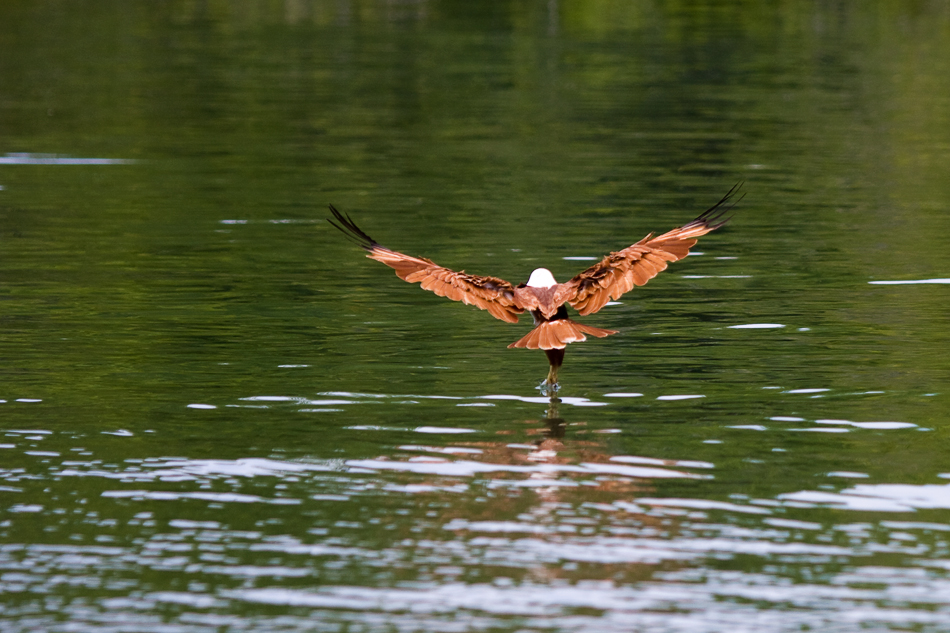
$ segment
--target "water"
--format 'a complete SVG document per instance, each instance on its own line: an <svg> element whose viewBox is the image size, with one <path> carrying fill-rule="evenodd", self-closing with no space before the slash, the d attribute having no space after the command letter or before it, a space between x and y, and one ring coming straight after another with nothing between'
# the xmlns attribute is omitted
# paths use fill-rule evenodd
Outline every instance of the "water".
<svg viewBox="0 0 950 633"><path fill-rule="evenodd" d="M0 13L0 626L5 631L614 631L950 630L950 472L941 438L948 433L947 293L950 119L950 10L944 2L782 6L658 3L287 3L3 3ZM528 330L404 284L323 222L332 202L388 247L520 283L539 265L565 280L609 251L691 220L740 180L746 193L729 227L702 238L693 255L582 322L621 333L568 348L558 403L534 389L548 369L540 352L504 349Z"/></svg>

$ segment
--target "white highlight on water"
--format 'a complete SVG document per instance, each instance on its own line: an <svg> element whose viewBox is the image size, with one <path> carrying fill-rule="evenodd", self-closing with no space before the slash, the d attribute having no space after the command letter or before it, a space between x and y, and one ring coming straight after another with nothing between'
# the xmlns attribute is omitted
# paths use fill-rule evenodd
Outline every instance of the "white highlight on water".
<svg viewBox="0 0 950 633"><path fill-rule="evenodd" d="M890 430L912 428L916 428L918 425L907 422L888 421L872 422L855 422L846 420L830 419L815 420L816 424L826 424L843 425L866 429L877 430Z"/></svg>
<svg viewBox="0 0 950 633"><path fill-rule="evenodd" d="M871 281L867 283L873 285L899 285L922 284L950 284L950 278L937 278L933 279L913 280L893 280Z"/></svg>
<svg viewBox="0 0 950 633"><path fill-rule="evenodd" d="M828 506L845 510L891 512L910 512L920 509L950 509L950 485L934 484L915 485L909 484L860 484L836 493L820 491L802 491L778 495L778 499L784 502L790 501L808 505L795 507L809 507L813 505Z"/></svg>
<svg viewBox="0 0 950 633"><path fill-rule="evenodd" d="M0 157L0 165L98 165L131 164L137 161L129 159L97 158L77 158L52 154L22 153L9 153L4 156Z"/></svg>

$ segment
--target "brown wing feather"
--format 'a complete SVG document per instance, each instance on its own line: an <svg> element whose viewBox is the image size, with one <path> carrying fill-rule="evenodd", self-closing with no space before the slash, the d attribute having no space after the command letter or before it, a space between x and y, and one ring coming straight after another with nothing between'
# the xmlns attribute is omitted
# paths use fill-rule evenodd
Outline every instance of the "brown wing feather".
<svg viewBox="0 0 950 633"><path fill-rule="evenodd" d="M401 279L411 283L420 283L421 287L441 296L486 310L494 317L515 324L524 309L516 305L513 286L501 278L471 275L464 272L457 272L440 266L428 259L409 256L384 247L359 228L348 215L344 215L331 205L330 210L339 223L329 222L367 252L367 256L392 268Z"/></svg>
<svg viewBox="0 0 950 633"><path fill-rule="evenodd" d="M685 257L698 238L724 225L730 218L720 219L736 203L728 204L742 183L736 185L717 203L698 217L687 224L656 237L651 234L626 249L611 253L600 262L589 268L562 285L572 290L567 302L583 316L599 311L610 299L616 299L636 286L642 286L667 267L668 263Z"/></svg>

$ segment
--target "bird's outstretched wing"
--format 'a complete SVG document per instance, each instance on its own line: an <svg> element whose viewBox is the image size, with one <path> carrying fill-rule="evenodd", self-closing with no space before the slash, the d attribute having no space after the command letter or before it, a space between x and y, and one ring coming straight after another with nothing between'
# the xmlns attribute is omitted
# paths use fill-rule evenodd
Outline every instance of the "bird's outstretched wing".
<svg viewBox="0 0 950 633"><path fill-rule="evenodd" d="M680 260L686 256L699 237L724 225L730 218L720 219L735 204L730 201L739 189L741 183L734 186L719 202L689 223L656 237L651 234L629 247L617 252L612 252L600 262L582 272L562 285L568 288L566 301L583 316L599 311L611 298L615 300L635 286L642 286L667 267L668 262Z"/></svg>
<svg viewBox="0 0 950 633"><path fill-rule="evenodd" d="M339 224L329 220L332 224L368 253L368 257L392 267L401 279L411 283L420 283L422 288L441 296L486 310L496 318L515 324L524 309L515 304L514 289L510 283L500 278L471 275L464 272L457 272L440 266L428 259L409 256L383 247L358 227L349 216L343 214L330 204L330 209Z"/></svg>

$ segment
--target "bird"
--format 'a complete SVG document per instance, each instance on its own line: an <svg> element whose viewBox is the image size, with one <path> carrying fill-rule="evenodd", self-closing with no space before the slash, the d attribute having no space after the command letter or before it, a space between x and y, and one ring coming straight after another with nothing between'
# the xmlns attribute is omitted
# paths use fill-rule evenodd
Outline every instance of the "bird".
<svg viewBox="0 0 950 633"><path fill-rule="evenodd" d="M350 216L342 213L331 204L329 208L336 221L328 218L329 222L365 251L367 256L392 268L398 277L441 296L488 311L494 318L517 324L520 315L527 311L533 318L533 330L507 348L544 349L550 366L548 374L540 387L554 392L558 390L558 373L563 363L566 345L585 341L587 335L602 338L619 332L580 323L570 318L567 309L569 304L581 317L596 313L611 300L616 300L636 286L642 286L673 262L685 258L700 237L725 225L732 217L722 218L741 198L734 200L742 183L738 183L714 205L690 222L655 237L653 232L630 246L608 254L602 260L562 283L558 283L548 268L536 268L526 282L516 285L498 277L474 275L440 266L430 259L403 254L383 246L356 225Z"/></svg>

